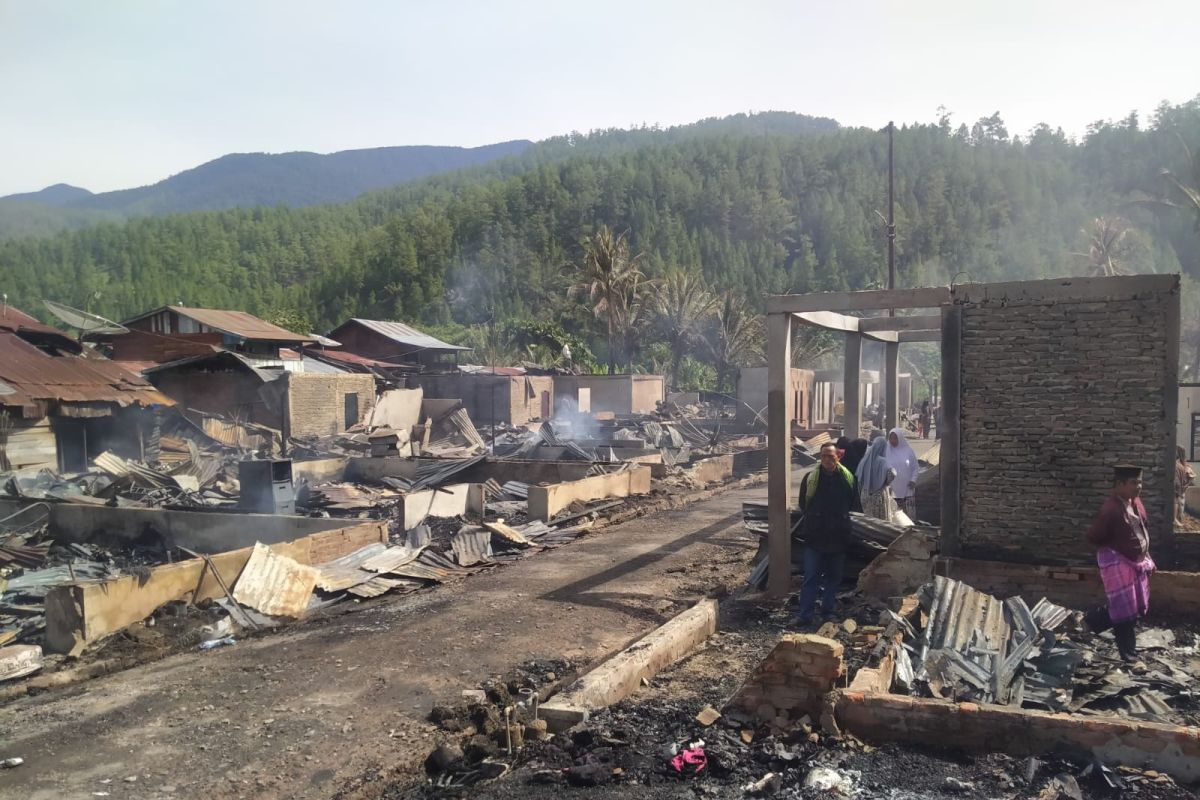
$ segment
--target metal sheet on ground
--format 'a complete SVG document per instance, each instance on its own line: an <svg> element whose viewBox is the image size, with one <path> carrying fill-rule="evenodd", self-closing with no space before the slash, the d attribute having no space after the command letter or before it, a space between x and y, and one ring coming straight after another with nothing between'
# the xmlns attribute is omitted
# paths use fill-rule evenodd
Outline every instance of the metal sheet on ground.
<svg viewBox="0 0 1200 800"><path fill-rule="evenodd" d="M234 600L264 613L276 616L299 617L305 612L318 579L318 570L276 553L262 543L256 543L253 551L234 588Z"/></svg>

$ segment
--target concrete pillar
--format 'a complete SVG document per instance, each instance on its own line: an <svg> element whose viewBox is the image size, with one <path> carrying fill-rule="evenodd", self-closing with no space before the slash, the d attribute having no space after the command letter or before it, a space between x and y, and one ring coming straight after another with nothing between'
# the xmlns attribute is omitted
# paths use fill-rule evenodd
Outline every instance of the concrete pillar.
<svg viewBox="0 0 1200 800"><path fill-rule="evenodd" d="M885 347L885 365L882 390L883 398L885 405L885 429L889 430L899 425L899 390L898 367L899 342L886 342Z"/></svg>
<svg viewBox="0 0 1200 800"><path fill-rule="evenodd" d="M844 434L852 440L859 438L862 425L862 416L863 404L861 394L861 371L862 337L860 333L846 332L845 337L844 378L844 401L845 417Z"/></svg>
<svg viewBox="0 0 1200 800"><path fill-rule="evenodd" d="M790 314L779 313L768 316L768 489L769 557L768 590L772 597L781 599L789 595L791 584L791 516L790 512L791 474L791 424L787 414L791 360L791 336L793 320Z"/></svg>
<svg viewBox="0 0 1200 800"><path fill-rule="evenodd" d="M942 344L941 353L942 375L942 417L939 467L941 498L941 553L951 557L959 555L961 548L960 468L961 418L961 333L962 308L956 304L942 307Z"/></svg>

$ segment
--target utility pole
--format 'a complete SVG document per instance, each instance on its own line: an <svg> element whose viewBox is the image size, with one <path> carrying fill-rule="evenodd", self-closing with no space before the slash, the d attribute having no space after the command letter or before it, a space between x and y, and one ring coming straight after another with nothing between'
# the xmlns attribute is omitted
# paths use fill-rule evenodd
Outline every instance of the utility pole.
<svg viewBox="0 0 1200 800"><path fill-rule="evenodd" d="M888 203L889 207L887 225L888 255L888 290L895 290L895 240L896 236L895 215L894 180L894 122L890 121L888 127ZM895 316L895 309L889 309L889 316Z"/></svg>

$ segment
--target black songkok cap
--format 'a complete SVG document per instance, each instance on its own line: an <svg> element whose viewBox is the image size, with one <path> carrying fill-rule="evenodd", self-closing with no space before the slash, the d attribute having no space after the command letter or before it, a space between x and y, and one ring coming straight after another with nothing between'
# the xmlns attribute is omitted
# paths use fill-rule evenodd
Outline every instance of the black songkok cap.
<svg viewBox="0 0 1200 800"><path fill-rule="evenodd" d="M1113 475L1114 481L1125 481L1141 477L1143 470L1141 467L1130 465L1115 465L1113 468Z"/></svg>

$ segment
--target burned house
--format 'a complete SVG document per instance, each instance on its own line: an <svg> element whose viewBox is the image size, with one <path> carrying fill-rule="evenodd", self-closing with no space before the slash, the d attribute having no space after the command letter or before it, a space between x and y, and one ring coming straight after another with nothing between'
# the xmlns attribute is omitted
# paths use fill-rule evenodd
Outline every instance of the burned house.
<svg viewBox="0 0 1200 800"><path fill-rule="evenodd" d="M243 311L196 308L180 306L165 306L137 316L122 323L130 332L107 337L112 357L116 361L161 364L193 356L207 355L220 350L235 352L259 362L261 366L288 367L287 361L298 362L300 357L294 353L281 352L281 348L296 348L314 343L314 337L292 332Z"/></svg>
<svg viewBox="0 0 1200 800"><path fill-rule="evenodd" d="M1148 512L1152 551L1161 564L1170 561L1175 537L1172 524L1173 474L1178 407L1179 276L1139 275L773 297L767 302L772 328L769 438L772 557L771 591L780 595L788 589L790 473L785 399L791 325L809 324L845 335L845 375L858 373L864 339L885 343L884 395L886 427L899 418L899 351L904 342L939 341L942 348L943 405L940 461L941 523L940 550L944 555L1041 564L1072 565L1092 563L1093 555L1082 536L1111 487L1111 466L1132 462L1145 468L1142 498ZM845 382L847 427L856 430L861 423L860 385ZM911 316L859 317L848 313L890 309L935 309Z"/></svg>
<svg viewBox="0 0 1200 800"><path fill-rule="evenodd" d="M442 373L412 375L406 380L409 388L421 388L427 398L460 399L472 419L483 424L495 424L524 425L530 422L550 420L555 411L555 377L544 375L533 375L518 367L480 367L468 372Z"/></svg>
<svg viewBox="0 0 1200 800"><path fill-rule="evenodd" d="M215 433L195 412L268 428L286 439L340 433L362 421L368 414L375 401L375 379L372 375L343 372L327 366L302 372L266 366L239 353L221 351L187 358L147 368L144 373L153 384L177 403L186 416L201 424L211 434Z"/></svg>
<svg viewBox="0 0 1200 800"><path fill-rule="evenodd" d="M765 426L768 400L766 367L744 367L739 369L737 383L737 419L740 424L748 426L754 425ZM787 416L791 423L802 428L811 428L813 417L813 396L815 374L812 370L791 368L788 390L786 394Z"/></svg>
<svg viewBox="0 0 1200 800"><path fill-rule="evenodd" d="M46 325L6 304L0 312L0 470L46 467L63 472L83 471L91 459L108 449L125 457L140 458L154 425L153 409L173 403L143 378L89 349L59 330Z"/></svg>
<svg viewBox="0 0 1200 800"><path fill-rule="evenodd" d="M554 391L559 398L571 398L580 412L609 413L620 416L653 413L665 398L665 377L660 375L630 374L611 375L554 375Z"/></svg>
<svg viewBox="0 0 1200 800"><path fill-rule="evenodd" d="M341 348L331 353L347 353L399 367L418 367L422 369L440 368L452 368L456 365L458 354L471 348L447 343L400 322L372 320L352 318L330 332L329 337L340 344Z"/></svg>

